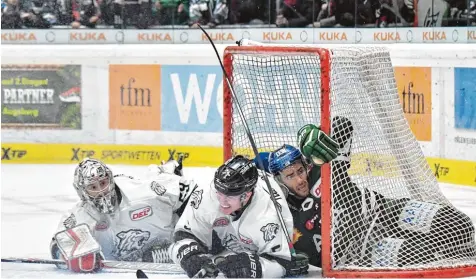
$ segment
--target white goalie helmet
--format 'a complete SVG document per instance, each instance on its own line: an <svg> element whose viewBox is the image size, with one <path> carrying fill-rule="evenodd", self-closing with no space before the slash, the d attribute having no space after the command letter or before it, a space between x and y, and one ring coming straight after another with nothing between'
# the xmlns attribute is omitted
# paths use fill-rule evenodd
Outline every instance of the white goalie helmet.
<svg viewBox="0 0 476 279"><path fill-rule="evenodd" d="M75 169L73 185L79 196L84 202L88 202L100 212L105 214L109 214L114 212L118 203L114 180L112 170L99 160L88 158L84 158Z"/></svg>

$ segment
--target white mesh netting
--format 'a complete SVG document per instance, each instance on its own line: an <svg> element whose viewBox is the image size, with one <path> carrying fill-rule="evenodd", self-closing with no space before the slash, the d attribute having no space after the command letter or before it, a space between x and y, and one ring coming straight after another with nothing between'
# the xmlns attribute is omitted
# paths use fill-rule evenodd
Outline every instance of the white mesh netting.
<svg viewBox="0 0 476 279"><path fill-rule="evenodd" d="M476 264L476 257L473 225L468 217L454 208L442 194L417 142L406 121L399 100L393 69L388 51L383 48L334 48L331 55L330 114L332 121L332 135L340 146L340 156L331 164L332 224L331 231L331 261L333 269L411 269L451 267ZM319 125L321 117L321 69L318 53L311 48L307 52L296 52L291 48L284 52L267 52L265 47L258 47L253 51L232 51L231 78L238 100L232 102L232 118L231 133L233 154L242 154L254 157L252 150L236 106L240 104L248 125L259 151L272 151L286 143L296 146L297 132L303 125L310 123Z"/></svg>

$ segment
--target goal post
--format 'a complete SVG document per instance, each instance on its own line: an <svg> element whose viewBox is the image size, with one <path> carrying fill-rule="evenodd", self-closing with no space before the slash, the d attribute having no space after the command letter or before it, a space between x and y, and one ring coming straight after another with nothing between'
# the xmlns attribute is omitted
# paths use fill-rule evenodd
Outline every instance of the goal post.
<svg viewBox="0 0 476 279"><path fill-rule="evenodd" d="M310 123L320 125L323 131L333 136L339 144L340 156L331 163L322 165L320 186L321 204L322 271L324 277L461 277L476 275L476 251L474 227L469 217L458 210L445 198L404 116L398 95L393 68L388 50L381 47L340 47L332 48L281 46L242 46L225 48L224 67L236 94L235 100L226 81L224 81L224 123L223 140L225 160L236 154L255 157L236 107L240 105L252 136L259 151L272 151L287 143L296 146L298 128Z"/></svg>

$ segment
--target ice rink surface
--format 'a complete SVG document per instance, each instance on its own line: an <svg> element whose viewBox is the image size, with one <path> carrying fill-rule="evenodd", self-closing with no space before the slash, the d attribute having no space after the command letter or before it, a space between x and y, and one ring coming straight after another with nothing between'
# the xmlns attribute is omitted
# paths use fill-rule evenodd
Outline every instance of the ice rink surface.
<svg viewBox="0 0 476 279"><path fill-rule="evenodd" d="M26 257L49 258L49 245L51 238L55 232L60 216L79 200L72 186L73 172L76 165L27 165L1 164L1 257ZM66 278L81 278L85 279L94 278L135 278L135 271L102 272L97 274L75 274L62 270L58 270L55 266L31 264L1 263L1 278ZM457 208L469 215L472 220L476 225L476 188L441 184L442 191ZM184 174L194 178L199 183L210 183L214 173L215 168L188 168L184 166ZM115 174L123 173L130 175L142 176L146 170L146 166L130 166L110 165ZM154 273L149 273L149 278L189 278L184 275L162 275ZM312 270L307 277L320 277L320 270Z"/></svg>

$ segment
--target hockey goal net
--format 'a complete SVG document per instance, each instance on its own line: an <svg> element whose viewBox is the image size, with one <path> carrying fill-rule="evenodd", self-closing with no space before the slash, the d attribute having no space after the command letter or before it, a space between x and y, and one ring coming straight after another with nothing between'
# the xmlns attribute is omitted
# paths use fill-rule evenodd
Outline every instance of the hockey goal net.
<svg viewBox="0 0 476 279"><path fill-rule="evenodd" d="M313 123L335 138L344 154L350 146L350 161L343 160L323 165L321 179L322 272L325 277L462 277L476 274L476 258L473 225L468 217L456 209L443 195L405 118L399 100L394 73L389 53L385 48L327 48L272 46L227 47L224 56L224 65L236 95L234 99L226 81L224 81L224 160L236 154L255 157L236 107L239 103L259 151L272 151L287 143L296 146L297 132L304 124ZM350 192L349 182L357 187L361 194Z"/></svg>

